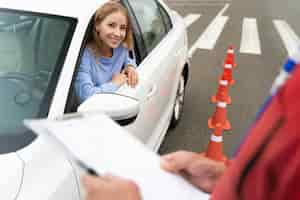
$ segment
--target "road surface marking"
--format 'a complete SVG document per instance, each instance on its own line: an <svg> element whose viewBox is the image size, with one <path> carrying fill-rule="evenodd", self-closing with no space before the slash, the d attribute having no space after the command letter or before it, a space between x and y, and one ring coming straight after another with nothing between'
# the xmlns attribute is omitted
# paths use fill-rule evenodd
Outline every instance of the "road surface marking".
<svg viewBox="0 0 300 200"><path fill-rule="evenodd" d="M221 11L217 14L216 18L221 16L225 13L229 6L228 2L226 5L225 3L225 5Z"/></svg>
<svg viewBox="0 0 300 200"><path fill-rule="evenodd" d="M212 50L214 47L228 20L228 17L226 16L222 16L229 6L229 4L226 4L223 8L211 22L203 33L192 46L189 51L189 57L192 57L194 53L198 48L203 49Z"/></svg>
<svg viewBox="0 0 300 200"><path fill-rule="evenodd" d="M257 25L257 22L255 18L244 18L243 23L242 32L242 36L240 49L240 53L256 54L259 55L261 54L260 40L259 37Z"/></svg>
<svg viewBox="0 0 300 200"><path fill-rule="evenodd" d="M200 18L201 15L199 14L188 14L184 19L185 22L187 27L188 27L193 23Z"/></svg>
<svg viewBox="0 0 300 200"><path fill-rule="evenodd" d="M273 20L274 25L278 32L283 42L288 53L288 55L290 55L295 51L296 51L299 46L300 42L300 40L296 33L294 32L288 23L287 23L283 20Z"/></svg>
<svg viewBox="0 0 300 200"><path fill-rule="evenodd" d="M228 20L228 17L222 16L221 16L212 21L212 22L207 28L204 32L198 39L191 48L189 52L189 55L192 56L194 52L197 48L211 50L213 49L219 37L223 30L225 25Z"/></svg>

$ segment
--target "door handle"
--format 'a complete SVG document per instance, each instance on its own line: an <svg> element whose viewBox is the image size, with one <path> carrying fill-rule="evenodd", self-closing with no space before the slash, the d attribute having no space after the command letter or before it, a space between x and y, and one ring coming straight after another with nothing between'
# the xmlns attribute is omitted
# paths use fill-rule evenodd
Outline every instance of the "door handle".
<svg viewBox="0 0 300 200"><path fill-rule="evenodd" d="M152 85L151 89L150 90L147 95L147 100L148 100L152 97L154 96L157 91L157 86L156 85Z"/></svg>

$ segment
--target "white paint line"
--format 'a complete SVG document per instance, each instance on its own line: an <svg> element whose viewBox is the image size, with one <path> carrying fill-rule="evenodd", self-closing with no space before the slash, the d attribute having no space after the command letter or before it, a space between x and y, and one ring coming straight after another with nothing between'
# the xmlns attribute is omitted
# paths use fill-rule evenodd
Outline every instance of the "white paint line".
<svg viewBox="0 0 300 200"><path fill-rule="evenodd" d="M192 58L193 54L194 54L198 47L197 48L199 38L191 47L189 50L188 54L189 58Z"/></svg>
<svg viewBox="0 0 300 200"><path fill-rule="evenodd" d="M185 22L187 27L188 27L193 23L200 18L201 15L199 14L188 14L184 19Z"/></svg>
<svg viewBox="0 0 300 200"><path fill-rule="evenodd" d="M222 16L217 18L207 27L207 28L197 41L196 46L197 48L204 49L212 50L214 47L218 39L224 28L224 27L228 20L228 17Z"/></svg>
<svg viewBox="0 0 300 200"><path fill-rule="evenodd" d="M225 13L229 6L228 2L226 5L225 3L225 5L221 11L217 14L216 18L221 16Z"/></svg>
<svg viewBox="0 0 300 200"><path fill-rule="evenodd" d="M293 52L297 51L298 46L299 48L300 41L299 37L297 35L292 29L289 24L282 20L273 20L273 22L283 42L288 53L288 55L292 55L293 53Z"/></svg>
<svg viewBox="0 0 300 200"><path fill-rule="evenodd" d="M261 53L260 41L259 36L257 25L257 22L255 18L244 18L243 23L242 32L242 36L240 49L240 53L244 53L260 55Z"/></svg>
<svg viewBox="0 0 300 200"><path fill-rule="evenodd" d="M228 17L226 16L222 16L229 6L229 4L226 4L223 8L211 22L203 33L196 41L191 47L189 51L189 57L192 57L194 53L198 48L211 50L212 49L214 48L215 44L221 33L224 28L224 27L228 20Z"/></svg>

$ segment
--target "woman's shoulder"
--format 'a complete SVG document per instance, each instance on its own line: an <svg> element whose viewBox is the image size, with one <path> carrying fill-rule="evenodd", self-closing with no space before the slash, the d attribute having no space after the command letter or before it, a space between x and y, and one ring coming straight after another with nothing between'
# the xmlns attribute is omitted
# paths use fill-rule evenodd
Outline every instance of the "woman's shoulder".
<svg viewBox="0 0 300 200"><path fill-rule="evenodd" d="M84 46L82 53L82 57L86 57L90 55L87 45L85 48Z"/></svg>
<svg viewBox="0 0 300 200"><path fill-rule="evenodd" d="M88 45L86 45L83 50L82 57L85 58L90 59L94 59L95 57L93 53L92 47Z"/></svg>
<svg viewBox="0 0 300 200"><path fill-rule="evenodd" d="M81 64L90 64L94 62L94 56L92 54L91 49L87 46L85 46L81 54L80 59Z"/></svg>

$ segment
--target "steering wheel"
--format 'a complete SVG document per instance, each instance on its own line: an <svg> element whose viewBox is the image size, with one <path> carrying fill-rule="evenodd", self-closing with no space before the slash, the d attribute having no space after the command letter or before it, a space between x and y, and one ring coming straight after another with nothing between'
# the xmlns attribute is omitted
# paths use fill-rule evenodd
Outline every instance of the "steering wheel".
<svg viewBox="0 0 300 200"><path fill-rule="evenodd" d="M14 84L16 88L16 93L14 97L14 100L16 104L23 106L30 102L32 100L33 94L32 87L33 89L34 80L35 80L34 76L31 76L28 74L20 72L8 72L4 73L0 73L0 80L3 79L8 80L9 82Z"/></svg>

